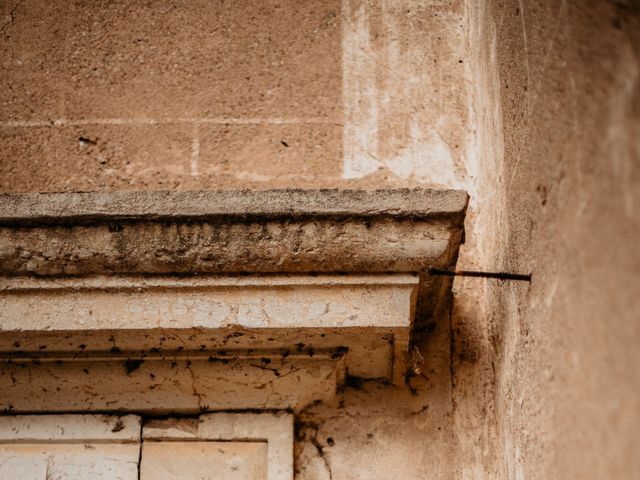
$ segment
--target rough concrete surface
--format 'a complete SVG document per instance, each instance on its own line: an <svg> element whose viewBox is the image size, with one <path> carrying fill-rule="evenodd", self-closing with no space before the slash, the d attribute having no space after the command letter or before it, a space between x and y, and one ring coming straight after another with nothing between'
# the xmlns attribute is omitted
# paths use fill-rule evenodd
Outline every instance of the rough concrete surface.
<svg viewBox="0 0 640 480"><path fill-rule="evenodd" d="M463 234L463 221L467 200L465 192L407 189L366 191L358 190L276 190L255 192L237 191L25 194L0 195L0 271L5 274L70 275L110 273L184 273L365 272L420 272L432 267L449 267L455 260Z"/></svg>
<svg viewBox="0 0 640 480"><path fill-rule="evenodd" d="M174 192L92 192L0 194L0 225L31 226L41 224L68 225L132 220L145 221L157 221L198 220L228 218L259 219L285 218L289 219L326 217L331 218L373 218L377 216L397 218L428 219L450 218L454 222L462 223L469 196L464 191L420 188L370 190L354 189L283 189L256 191L246 190L217 190Z"/></svg>

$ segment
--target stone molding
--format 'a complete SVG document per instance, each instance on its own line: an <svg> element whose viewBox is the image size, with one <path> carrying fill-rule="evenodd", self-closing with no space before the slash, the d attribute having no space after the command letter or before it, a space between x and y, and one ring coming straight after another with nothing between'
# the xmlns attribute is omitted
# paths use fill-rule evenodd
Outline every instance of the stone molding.
<svg viewBox="0 0 640 480"><path fill-rule="evenodd" d="M141 422L139 417L132 415L113 416L109 415L28 415L14 416L0 416L0 444L11 444L32 442L51 443L61 442L66 443L75 442L79 443L100 442L127 443L140 443Z"/></svg>
<svg viewBox="0 0 640 480"><path fill-rule="evenodd" d="M347 375L402 383L406 369L405 360L416 301L418 275L397 274L391 275L224 277L162 277L0 278L0 386L2 390L0 409L9 412L129 411L154 413L197 412L230 409L300 409L312 402L330 398Z"/></svg>
<svg viewBox="0 0 640 480"><path fill-rule="evenodd" d="M223 472L217 472L215 468L237 470L244 461L255 468L249 478L262 478L270 480L292 480L294 476L294 426L293 415L285 412L266 412L262 413L222 413L204 414L197 417L144 420L137 415L72 415L68 414L46 415L0 415L0 478L57 478L138 479L175 478L176 473L185 478L201 478L202 473L214 471L226 477ZM265 447L266 455L252 455L253 447Z"/></svg>
<svg viewBox="0 0 640 480"><path fill-rule="evenodd" d="M357 190L339 189L305 190L292 189L270 190L151 191L114 192L91 192L0 194L0 224L21 226L39 224L90 224L102 221L145 220L173 221L186 220L212 220L226 217L232 218L260 220L281 218L285 219L319 217L344 217L348 218L382 216L418 218L455 217L462 220L469 196L462 190L400 189Z"/></svg>
<svg viewBox="0 0 640 480"><path fill-rule="evenodd" d="M263 442L267 444L267 480L292 480L294 476L293 454L294 438L294 426L293 415L282 412L277 413L223 413L203 414L197 419L182 419L152 420L146 423L142 431L143 445L141 470L144 474L145 460L145 447L154 442L171 442L216 441Z"/></svg>
<svg viewBox="0 0 640 480"><path fill-rule="evenodd" d="M464 192L417 189L367 191L353 190L291 190L253 191L70 193L0 195L0 274L54 276L119 273L124 274L278 273L419 272L431 267L446 267L454 261L463 235L463 221L468 198Z"/></svg>
<svg viewBox="0 0 640 480"><path fill-rule="evenodd" d="M429 267L453 267L462 238L467 196L463 191L403 190L246 191L23 194L0 195L0 386L4 393L0 408L12 413L100 411L125 411L145 413L194 413L231 409L301 409L312 402L330 398L348 375L402 384L409 366L408 355L414 318L432 315L449 293L450 279L436 279L424 273Z"/></svg>
<svg viewBox="0 0 640 480"><path fill-rule="evenodd" d="M119 416L109 415L0 415L0 479L58 479L79 478L97 480L119 479L124 480L139 479L139 463L141 444L141 431L142 423L140 417L132 415Z"/></svg>

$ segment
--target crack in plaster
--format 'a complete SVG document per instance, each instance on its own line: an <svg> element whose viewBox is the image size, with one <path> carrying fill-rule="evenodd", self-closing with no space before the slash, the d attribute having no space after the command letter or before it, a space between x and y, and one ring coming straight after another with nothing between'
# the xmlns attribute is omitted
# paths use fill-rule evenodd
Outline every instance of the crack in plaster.
<svg viewBox="0 0 640 480"><path fill-rule="evenodd" d="M185 364L185 368L189 373L191 377L192 394L196 397L197 401L198 410L202 412L207 410L209 407L203 404L203 395L198 390L196 384L197 384L197 380L196 376L191 367L191 361L187 360Z"/></svg>
<svg viewBox="0 0 640 480"><path fill-rule="evenodd" d="M307 438L316 451L324 466L329 479L329 480L333 480L333 473L331 465L326 453L324 451L324 447L317 438L318 436L320 427L317 423L300 421L296 426L298 431L298 436L303 435L302 438L298 437L298 441L303 440ZM308 434L309 430L313 433Z"/></svg>

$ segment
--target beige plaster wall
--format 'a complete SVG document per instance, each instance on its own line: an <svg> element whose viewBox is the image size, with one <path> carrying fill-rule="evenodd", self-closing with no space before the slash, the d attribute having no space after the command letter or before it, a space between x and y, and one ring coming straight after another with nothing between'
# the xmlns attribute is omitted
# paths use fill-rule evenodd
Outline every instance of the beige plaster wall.
<svg viewBox="0 0 640 480"><path fill-rule="evenodd" d="M636 344L640 337L639 250L640 221L636 206L640 198L640 7L636 2L470 1L470 44L474 65L479 143L478 154L503 164L495 173L496 198L481 199L481 207L500 210L492 227L497 231L493 259L497 268L533 273L532 285L507 283L491 288L485 298L488 313L482 323L486 336L461 335L461 341L472 339L477 351L489 353L472 359L456 351L464 380L477 387L495 371L494 397L485 396L487 412L495 408L496 424L478 425L471 441L463 444L463 463L471 468L482 453L482 445L491 445L493 455L486 455L473 478L547 479L552 478L639 478L640 462L636 447L640 436L640 354ZM463 403L458 418L475 410Z"/></svg>

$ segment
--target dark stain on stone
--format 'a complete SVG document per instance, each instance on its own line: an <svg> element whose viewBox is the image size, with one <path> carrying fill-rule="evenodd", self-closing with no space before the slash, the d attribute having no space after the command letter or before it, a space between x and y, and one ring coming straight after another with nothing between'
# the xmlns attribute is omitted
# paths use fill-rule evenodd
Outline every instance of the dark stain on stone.
<svg viewBox="0 0 640 480"><path fill-rule="evenodd" d="M623 26L622 21L620 17L614 17L613 19L612 17L611 23L614 28L618 30L621 30Z"/></svg>
<svg viewBox="0 0 640 480"><path fill-rule="evenodd" d="M143 362L143 360L137 359L128 359L123 362L123 363L126 374L129 375L140 367Z"/></svg>
<svg viewBox="0 0 640 480"><path fill-rule="evenodd" d="M345 377L345 381L344 383L345 387L352 388L352 389L361 390L363 385L363 379L359 377L348 375Z"/></svg>
<svg viewBox="0 0 640 480"><path fill-rule="evenodd" d="M225 358L221 358L215 357L210 356L209 358L208 356L208 362L213 363L220 363L224 365L225 365L229 364L229 360Z"/></svg>
<svg viewBox="0 0 640 480"><path fill-rule="evenodd" d="M120 431L124 430L125 427L123 422L122 420L118 420L115 424L111 431L114 433L120 432Z"/></svg>
<svg viewBox="0 0 640 480"><path fill-rule="evenodd" d="M347 352L348 354L349 348L346 346L338 346L331 354L331 358L335 360L340 358L344 356Z"/></svg>
<svg viewBox="0 0 640 480"><path fill-rule="evenodd" d="M86 145L90 145L94 146L97 145L97 140L94 140L87 137L80 136L79 139L78 139L81 144Z"/></svg>
<svg viewBox="0 0 640 480"><path fill-rule="evenodd" d="M404 381L412 396L417 396L419 392L418 391L411 383L411 379L414 375L412 371L411 370L407 370L405 374Z"/></svg>

